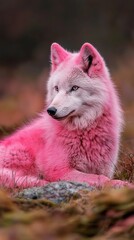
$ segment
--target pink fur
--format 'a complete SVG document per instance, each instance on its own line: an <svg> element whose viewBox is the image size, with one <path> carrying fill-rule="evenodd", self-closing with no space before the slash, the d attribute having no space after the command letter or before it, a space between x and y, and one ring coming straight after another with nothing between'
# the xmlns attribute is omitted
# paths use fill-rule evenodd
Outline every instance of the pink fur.
<svg viewBox="0 0 134 240"><path fill-rule="evenodd" d="M68 52L59 45L55 43L51 45L51 57L52 65L50 77L48 83L48 89L47 102L48 108L55 107L57 112L54 120L45 110L37 120L19 130L11 136L2 141L0 147L0 183L8 187L19 186L25 187L37 185L43 185L49 182L61 180L69 180L81 182L86 182L92 185L101 186L107 182L113 175L117 160L122 122L121 110L118 98L114 87L103 59L94 47L88 43L84 44L78 53L72 53ZM75 92L67 90L74 85L79 85L79 89ZM122 184L122 182L114 181L114 185L118 184ZM89 67L89 54L92 58ZM56 90L55 86L58 86L58 93Z"/></svg>

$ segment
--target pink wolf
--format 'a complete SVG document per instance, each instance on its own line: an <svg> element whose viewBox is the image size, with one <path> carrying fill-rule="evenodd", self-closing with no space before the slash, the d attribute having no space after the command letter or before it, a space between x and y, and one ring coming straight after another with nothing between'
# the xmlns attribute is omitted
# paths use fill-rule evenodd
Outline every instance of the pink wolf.
<svg viewBox="0 0 134 240"><path fill-rule="evenodd" d="M101 186L112 178L117 161L119 146L121 127L122 129L122 119L121 110L118 97L112 82L107 68L103 59L95 48L91 44L87 43L83 45L78 53L72 53L65 50L58 43L53 43L51 47L51 71L48 83L47 108L38 119L21 129L11 136L2 141L0 147L0 184L9 187L19 186L28 187L38 185L43 185L49 182L61 180L68 180L82 182L86 182L91 185ZM120 184L120 181L112 180L113 185Z"/></svg>

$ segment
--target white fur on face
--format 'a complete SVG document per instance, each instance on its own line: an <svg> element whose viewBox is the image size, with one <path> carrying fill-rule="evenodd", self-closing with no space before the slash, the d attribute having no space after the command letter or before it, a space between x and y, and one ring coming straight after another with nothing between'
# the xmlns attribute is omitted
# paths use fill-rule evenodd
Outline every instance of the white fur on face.
<svg viewBox="0 0 134 240"><path fill-rule="evenodd" d="M104 82L102 78L96 78L92 79L85 73L80 69L76 67L71 69L67 67L65 69L61 67L52 74L49 79L48 84L48 95L47 97L48 107L55 107L57 110L55 117L60 119L61 118L65 118L68 123L71 118L71 124L75 127L84 128L91 123L98 117L101 115L108 96L107 89ZM70 91L74 85L80 87L75 91ZM58 92L55 90L55 86L58 86L59 91Z"/></svg>

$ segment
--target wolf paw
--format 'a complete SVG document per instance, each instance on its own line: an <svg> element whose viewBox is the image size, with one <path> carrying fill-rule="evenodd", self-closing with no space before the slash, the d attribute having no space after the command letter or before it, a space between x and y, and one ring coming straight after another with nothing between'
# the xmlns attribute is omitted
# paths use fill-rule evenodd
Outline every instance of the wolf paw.
<svg viewBox="0 0 134 240"><path fill-rule="evenodd" d="M111 180L107 182L108 185L116 188L125 187L127 187L134 188L134 184L131 183L126 181L118 180Z"/></svg>

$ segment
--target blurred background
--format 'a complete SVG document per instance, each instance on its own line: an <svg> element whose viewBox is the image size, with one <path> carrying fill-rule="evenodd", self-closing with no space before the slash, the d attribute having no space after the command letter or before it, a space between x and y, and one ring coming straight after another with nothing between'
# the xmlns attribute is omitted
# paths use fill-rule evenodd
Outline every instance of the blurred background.
<svg viewBox="0 0 134 240"><path fill-rule="evenodd" d="M44 107L46 90L45 84L49 75L50 62L49 58L50 52L50 46L52 42L57 42L69 50L79 50L81 46L84 42L90 42L98 49L106 61L120 96L125 118L125 122L122 145L122 153L129 155L134 160L133 150L134 144L134 19L134 1L130 0L126 1L118 0L109 1L105 0L49 0L0 0L0 135L1 137L9 133L28 120L36 116Z"/></svg>

